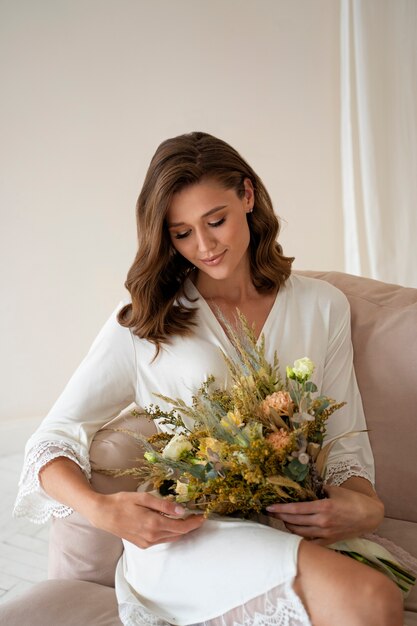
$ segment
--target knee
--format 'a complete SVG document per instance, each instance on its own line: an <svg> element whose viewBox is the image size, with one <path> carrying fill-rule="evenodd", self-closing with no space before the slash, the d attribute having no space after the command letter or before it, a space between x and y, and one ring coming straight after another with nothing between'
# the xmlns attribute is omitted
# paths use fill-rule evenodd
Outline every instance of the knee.
<svg viewBox="0 0 417 626"><path fill-rule="evenodd" d="M366 565L361 564L347 557L312 544L300 543L299 570L294 583L294 588L310 615L312 623L322 626L397 626L403 626L403 603L401 593L397 587L388 577Z"/></svg>
<svg viewBox="0 0 417 626"><path fill-rule="evenodd" d="M371 622L369 613L363 622L363 626L370 626L371 624L377 626L403 626L403 599L400 591L396 585L385 576L379 573L368 581L363 588L363 601L369 609L371 616Z"/></svg>

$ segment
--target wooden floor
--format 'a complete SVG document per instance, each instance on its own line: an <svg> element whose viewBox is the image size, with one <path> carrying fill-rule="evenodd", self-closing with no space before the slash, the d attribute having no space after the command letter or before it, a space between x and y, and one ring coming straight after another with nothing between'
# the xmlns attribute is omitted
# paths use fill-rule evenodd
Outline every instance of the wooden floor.
<svg viewBox="0 0 417 626"><path fill-rule="evenodd" d="M47 560L49 525L36 525L22 519L14 519L11 514L16 495L18 482L23 460L23 453L4 454L0 454L0 599L0 603L6 600L14 598L35 583L47 578Z"/></svg>

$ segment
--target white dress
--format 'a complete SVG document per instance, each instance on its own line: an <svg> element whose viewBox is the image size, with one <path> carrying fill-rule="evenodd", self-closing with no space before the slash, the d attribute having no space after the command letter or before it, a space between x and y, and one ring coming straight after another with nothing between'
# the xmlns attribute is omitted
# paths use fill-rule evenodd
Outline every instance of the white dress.
<svg viewBox="0 0 417 626"><path fill-rule="evenodd" d="M230 341L208 305L189 280L186 293L196 299L197 323L192 336L175 338L161 349L160 355L154 360L155 348L150 342L140 339L118 324L116 317L118 308L105 325L59 399L28 443L15 514L41 523L53 515L64 517L72 511L43 493L38 478L39 469L52 458L64 455L76 461L89 477L88 449L95 432L132 402L144 407L157 401L153 393L182 398L187 404L196 390L209 375L214 374L219 385L229 385L228 374L221 352L230 353ZM127 625L172 623L182 626L206 622L282 584L288 591L296 573L299 537L248 521L221 519L207 521L199 530L174 543L162 544L143 550L127 542L116 572L116 588L122 621ZM321 393L348 404L329 419L326 441L342 434L367 428L353 368L353 354L350 335L350 309L346 298L340 291L323 281L292 275L281 288L263 328L266 341L266 358L272 361L275 350L279 354L281 373L298 358L308 356L316 365L313 379ZM358 436L339 440L333 448L329 460L327 480L338 485L354 474L374 481L373 458L367 435L361 432ZM277 621L258 621L259 624L291 623Z"/></svg>

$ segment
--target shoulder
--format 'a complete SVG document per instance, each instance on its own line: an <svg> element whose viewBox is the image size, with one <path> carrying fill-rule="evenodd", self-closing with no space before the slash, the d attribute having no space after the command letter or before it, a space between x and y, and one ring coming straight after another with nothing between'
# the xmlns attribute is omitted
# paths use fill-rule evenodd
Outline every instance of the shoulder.
<svg viewBox="0 0 417 626"><path fill-rule="evenodd" d="M338 345L342 339L350 337L351 331L351 314L349 301L343 292L325 280L293 273L288 280L288 286L292 293L292 310L299 314L305 324L309 324L317 335L321 329L326 337L328 346Z"/></svg>
<svg viewBox="0 0 417 626"><path fill-rule="evenodd" d="M325 280L305 276L293 272L285 283L285 288L292 292L293 296L307 304L307 303L325 308L330 307L341 312L346 311L350 309L348 300L343 292Z"/></svg>
<svg viewBox="0 0 417 626"><path fill-rule="evenodd" d="M117 347L130 346L132 342L132 334L130 329L121 325L118 319L119 314L125 306L130 304L130 300L126 298L119 302L101 328L92 345L92 349L99 343L111 344Z"/></svg>

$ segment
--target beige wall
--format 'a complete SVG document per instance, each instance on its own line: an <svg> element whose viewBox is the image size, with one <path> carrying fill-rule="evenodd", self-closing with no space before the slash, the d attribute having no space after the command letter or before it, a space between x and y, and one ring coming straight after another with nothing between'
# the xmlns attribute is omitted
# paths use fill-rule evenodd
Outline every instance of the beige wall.
<svg viewBox="0 0 417 626"><path fill-rule="evenodd" d="M166 137L192 130L205 130L228 140L248 159L269 187L278 214L286 221L281 238L287 254L296 255L296 268L343 269L343 251L339 151L339 4L333 0L33 0L2 0L0 19L2 58L1 136L2 168L1 197L1 369L0 420L42 416L52 404L99 329L124 292L123 282L135 249L134 205L147 164L158 143Z"/></svg>

